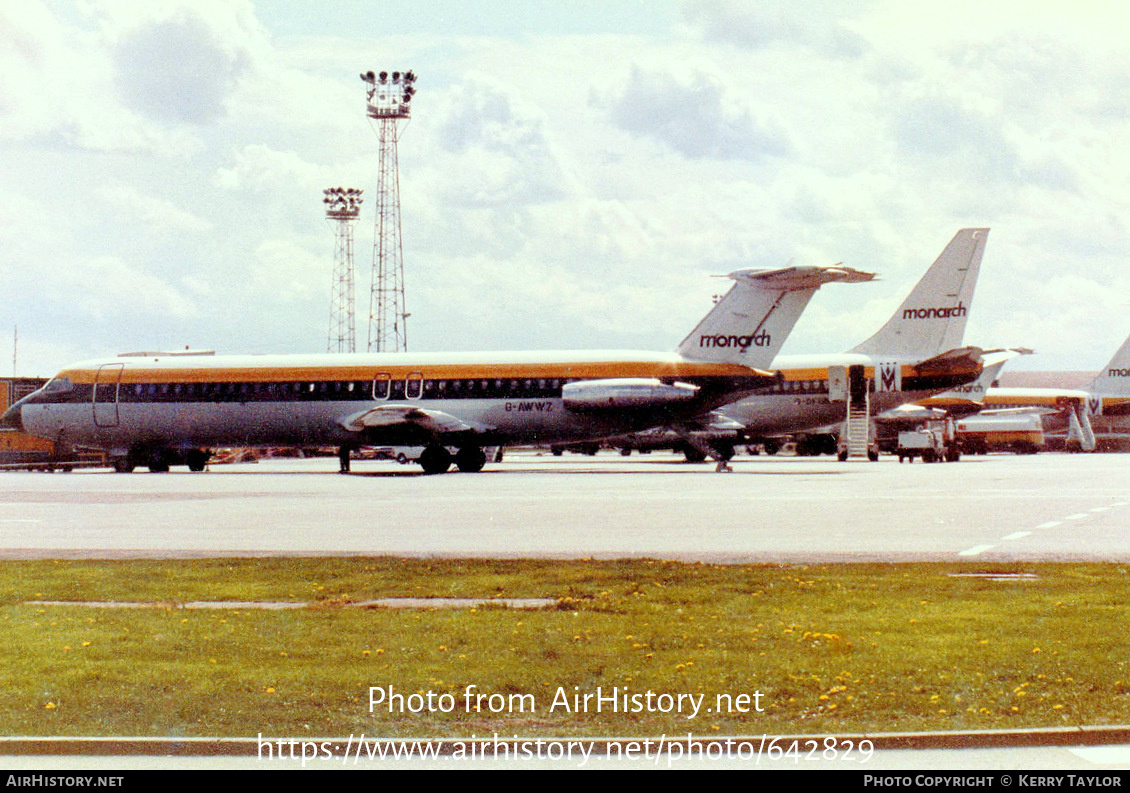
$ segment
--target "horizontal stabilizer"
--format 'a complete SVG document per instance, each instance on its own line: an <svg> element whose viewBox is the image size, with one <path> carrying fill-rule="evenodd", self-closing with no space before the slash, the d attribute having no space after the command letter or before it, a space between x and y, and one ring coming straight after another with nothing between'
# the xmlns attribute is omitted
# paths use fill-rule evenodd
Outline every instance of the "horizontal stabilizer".
<svg viewBox="0 0 1130 793"><path fill-rule="evenodd" d="M1010 358L1018 354L1011 351L997 351L992 360L983 359L983 370L975 381L961 385L948 391L930 396L918 402L919 406L934 408L944 408L951 412L979 410L983 404L988 390L999 376L1001 370Z"/></svg>
<svg viewBox="0 0 1130 793"><path fill-rule="evenodd" d="M823 284L834 282L859 283L875 280L875 274L837 264L832 266L821 267L815 266L795 266L773 269L750 269L735 271L723 277L773 290L794 291L820 288Z"/></svg>
<svg viewBox="0 0 1130 793"><path fill-rule="evenodd" d="M977 347L965 347L950 350L914 365L920 376L931 376L967 372L981 366L982 349Z"/></svg>

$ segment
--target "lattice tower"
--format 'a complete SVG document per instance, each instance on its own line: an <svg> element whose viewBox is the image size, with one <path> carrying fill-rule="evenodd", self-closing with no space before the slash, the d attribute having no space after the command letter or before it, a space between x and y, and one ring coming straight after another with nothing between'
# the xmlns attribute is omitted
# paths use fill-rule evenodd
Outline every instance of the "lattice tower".
<svg viewBox="0 0 1130 793"><path fill-rule="evenodd" d="M379 143L379 161L376 199L373 263L370 293L368 351L407 351L406 322L409 315L406 311L398 169L398 139L405 122L410 119L410 101L415 92L415 75L412 71L375 74L372 70L360 76L367 85L367 116L375 122Z"/></svg>
<svg viewBox="0 0 1130 793"><path fill-rule="evenodd" d="M335 252L327 352L350 353L356 352L355 287L353 245L353 227L360 214L362 189L336 187L323 190L327 219L334 224L335 236Z"/></svg>

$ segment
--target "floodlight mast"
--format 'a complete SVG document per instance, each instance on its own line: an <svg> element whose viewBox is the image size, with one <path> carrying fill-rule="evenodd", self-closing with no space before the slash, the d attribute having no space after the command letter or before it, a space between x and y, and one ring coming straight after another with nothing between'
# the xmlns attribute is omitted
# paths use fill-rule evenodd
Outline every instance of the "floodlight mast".
<svg viewBox="0 0 1130 793"><path fill-rule="evenodd" d="M415 91L416 76L412 71L374 72L370 71L360 76L367 85L367 116L376 123L379 142L379 160L375 218L373 268L371 280L368 343L368 352L407 351L405 297L397 148L401 123L410 120L410 104Z"/></svg>
<svg viewBox="0 0 1130 793"><path fill-rule="evenodd" d="M327 219L335 222L335 253L329 330L327 344L327 352L350 353L356 352L354 259L353 254L353 225L359 216L363 190L338 187L325 189L323 193Z"/></svg>

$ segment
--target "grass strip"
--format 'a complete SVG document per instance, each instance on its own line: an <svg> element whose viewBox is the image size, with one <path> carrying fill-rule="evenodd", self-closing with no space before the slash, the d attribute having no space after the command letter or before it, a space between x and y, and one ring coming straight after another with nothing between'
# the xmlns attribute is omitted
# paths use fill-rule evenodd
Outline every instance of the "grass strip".
<svg viewBox="0 0 1130 793"><path fill-rule="evenodd" d="M11 736L382 736L386 737L740 735L1039 728L1130 723L1129 569L1123 564L972 564L709 565L650 560L578 561L357 558L275 558L148 561L0 561L0 734ZM350 608L350 603L387 597L554 598L557 605L543 610ZM184 609L189 601L314 602L303 609ZM162 608L130 609L28 605L36 600L160 602ZM989 580L968 573L1020 574L1019 579Z"/></svg>

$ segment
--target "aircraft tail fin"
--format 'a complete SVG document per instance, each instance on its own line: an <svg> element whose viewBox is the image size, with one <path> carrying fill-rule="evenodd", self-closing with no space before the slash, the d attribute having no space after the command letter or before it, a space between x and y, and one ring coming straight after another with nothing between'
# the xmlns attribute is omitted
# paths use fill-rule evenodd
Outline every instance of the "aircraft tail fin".
<svg viewBox="0 0 1130 793"><path fill-rule="evenodd" d="M1130 337L1128 337L1110 361L1099 373L1086 389L1093 394L1097 394L1113 396L1130 396Z"/></svg>
<svg viewBox="0 0 1130 793"><path fill-rule="evenodd" d="M739 270L727 275L736 282L677 348L677 352L685 358L718 363L737 363L754 368L767 368L776 356L811 297L822 284L835 281L858 282L874 280L875 275L836 265L829 267L791 267L764 270L758 269Z"/></svg>
<svg viewBox="0 0 1130 793"><path fill-rule="evenodd" d="M876 334L850 351L874 356L926 358L961 346L966 323L989 230L985 228L960 229L892 317Z"/></svg>

